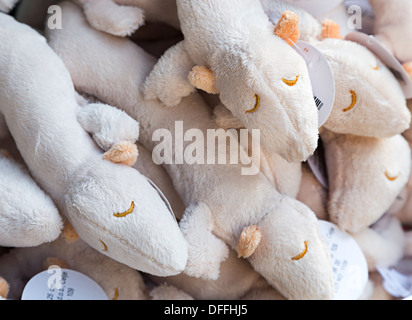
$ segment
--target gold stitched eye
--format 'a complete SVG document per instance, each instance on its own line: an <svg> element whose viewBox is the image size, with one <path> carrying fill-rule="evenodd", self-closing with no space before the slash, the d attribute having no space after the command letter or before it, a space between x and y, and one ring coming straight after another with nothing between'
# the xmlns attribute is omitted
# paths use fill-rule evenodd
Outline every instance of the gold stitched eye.
<svg viewBox="0 0 412 320"><path fill-rule="evenodd" d="M377 63L376 67L373 68L373 70L379 71L380 69L379 65Z"/></svg>
<svg viewBox="0 0 412 320"><path fill-rule="evenodd" d="M283 78L282 79L283 82L289 86L293 86L296 85L297 81L298 83L299 75L298 77L297 75L295 80L290 80Z"/></svg>
<svg viewBox="0 0 412 320"><path fill-rule="evenodd" d="M134 202L132 201L130 208L126 211L121 213L114 213L113 215L116 217L124 217L130 214L134 210L134 206L135 206Z"/></svg>
<svg viewBox="0 0 412 320"><path fill-rule="evenodd" d="M344 109L343 112L346 112L352 109L356 104L357 100L357 96L355 92L356 91L351 90L350 92L352 97L352 101L350 106L349 107Z"/></svg>
<svg viewBox="0 0 412 320"><path fill-rule="evenodd" d="M252 113L256 111L257 111L257 110L260 106L260 99L259 95L255 94L254 96L255 100L255 103L254 108L246 111L246 115L248 113Z"/></svg>
<svg viewBox="0 0 412 320"><path fill-rule="evenodd" d="M305 246L303 252L298 255L298 256L292 258L290 259L296 261L299 260L305 256L307 252L308 248L308 242L306 241L305 240L304 245Z"/></svg>
<svg viewBox="0 0 412 320"><path fill-rule="evenodd" d="M390 181L394 181L398 179L400 177L398 176L394 176L396 177L391 176L388 172L385 172L385 174L386 178Z"/></svg>

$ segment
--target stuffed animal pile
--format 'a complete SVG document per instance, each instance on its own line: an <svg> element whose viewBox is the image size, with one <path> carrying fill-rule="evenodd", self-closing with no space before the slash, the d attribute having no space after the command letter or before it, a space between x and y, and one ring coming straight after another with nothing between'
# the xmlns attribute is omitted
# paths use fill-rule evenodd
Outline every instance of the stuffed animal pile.
<svg viewBox="0 0 412 320"><path fill-rule="evenodd" d="M115 300L334 300L339 290L334 255L321 226L325 222L335 225L362 253L369 279L353 299L398 299L394 292L387 292L382 270L390 270L412 255L412 235L406 230L412 223L411 106L394 71L365 46L345 38L334 20L317 18L290 0L65 0L0 0L0 247L0 299L24 299L28 280L47 270L69 269L82 273L99 285L105 298ZM408 18L389 19L380 1L370 1L376 12L376 36L408 72L412 42L398 35L408 28ZM303 42L313 47L324 58L333 81L333 100L327 120L319 123L321 103L314 93L315 83L311 60L299 47ZM412 10L409 1L392 1L398 12Z"/></svg>

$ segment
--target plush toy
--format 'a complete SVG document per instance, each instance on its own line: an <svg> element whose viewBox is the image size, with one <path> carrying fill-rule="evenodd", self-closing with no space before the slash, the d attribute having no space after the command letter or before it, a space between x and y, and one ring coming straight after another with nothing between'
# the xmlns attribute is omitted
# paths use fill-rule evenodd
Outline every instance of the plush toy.
<svg viewBox="0 0 412 320"><path fill-rule="evenodd" d="M149 21L166 23L178 29L180 25L178 20L176 2L175 0L153 0L149 1L143 0L75 0L78 4L82 5L87 20L92 26L98 30L103 31L116 36L129 36L135 32L138 28L144 24L145 19Z"/></svg>
<svg viewBox="0 0 412 320"><path fill-rule="evenodd" d="M330 255L326 243L320 234L316 217L306 206L290 197L281 195L263 175L257 172L253 175L242 174L244 168L239 164L222 164L216 161L216 154L205 162L175 163L173 156L179 157L179 153L186 150L193 138L179 143L164 155L163 164L187 208L179 225L189 245L189 254L185 274L206 279L218 279L221 264L228 256L230 246L241 257L247 258L255 270L288 299L325 299L333 297L333 286ZM218 131L207 106L196 92L185 98L175 108L168 108L156 101L145 101L139 89L157 61L127 39L112 37L88 27L80 9L71 3L62 4L64 28L60 30L47 30L47 36L51 46L60 56L71 72L73 80L78 90L95 96L106 103L111 103L139 119L141 126L139 141L159 159L162 155L162 145L155 140L162 139L161 134L171 134L180 123L184 130L191 129L190 133L206 137L208 129L214 131L218 137L223 136L215 147L225 150L226 160L230 152L226 145L226 132ZM236 143L231 143L234 150L242 156L248 156ZM105 63L106 68L99 68L100 61ZM74 52L83 51L81 59ZM204 145L197 152L206 152Z"/></svg>
<svg viewBox="0 0 412 320"><path fill-rule="evenodd" d="M411 172L411 151L405 139L400 135L384 139L380 139L348 135L339 135L325 130L322 134L322 140L325 146L325 155L327 170L329 178L329 187L328 210L331 220L345 230L352 232L359 232L375 222L387 211L408 182Z"/></svg>
<svg viewBox="0 0 412 320"><path fill-rule="evenodd" d="M171 275L180 273L185 267L187 258L187 244L174 218L158 192L143 175L123 163L132 164L137 155L135 142L139 129L138 123L123 112L110 106L99 104L82 105L77 98L69 72L60 59L47 44L44 38L29 27L19 23L6 14L0 14L1 37L0 80L2 84L0 92L0 110L23 158L35 180L52 198L62 214L69 220L82 239L94 248L116 260L139 270L159 275ZM107 151L103 152L98 146Z"/></svg>
<svg viewBox="0 0 412 320"><path fill-rule="evenodd" d="M292 12L285 12L280 22L275 26L271 24L259 1L242 0L231 3L178 0L177 4L181 30L184 36L184 40L168 50L162 57L148 76L142 89L147 100L158 99L168 106L174 106L197 88L212 94L219 94L220 101L249 129L261 129L261 143L268 151L277 153L287 160L295 162L306 160L313 152L317 145L318 135L318 116L311 85L305 61L291 46L297 39L299 32L297 15Z"/></svg>
<svg viewBox="0 0 412 320"><path fill-rule="evenodd" d="M407 0L394 0L390 1L378 0L369 0L374 12L374 27L373 34L395 57L403 63L407 72L412 76L412 36L410 31L412 28L411 18L412 12L412 3Z"/></svg>
<svg viewBox="0 0 412 320"><path fill-rule="evenodd" d="M335 101L330 116L322 127L336 133L382 138L387 138L402 133L410 127L411 115L407 107L404 94L398 81L389 69L371 52L365 47L357 43L343 39L339 25L330 20L318 21L307 12L281 0L261 0L263 6L271 21L276 24L281 18L284 10L293 10L299 15L300 30L308 30L300 39L309 42L319 49L328 61L334 75L335 87Z"/></svg>
<svg viewBox="0 0 412 320"><path fill-rule="evenodd" d="M43 243L55 240L60 234L62 227L62 220L56 207L50 198L35 182L24 167L15 161L6 150L0 150L0 245L8 247L30 247L39 245Z"/></svg>

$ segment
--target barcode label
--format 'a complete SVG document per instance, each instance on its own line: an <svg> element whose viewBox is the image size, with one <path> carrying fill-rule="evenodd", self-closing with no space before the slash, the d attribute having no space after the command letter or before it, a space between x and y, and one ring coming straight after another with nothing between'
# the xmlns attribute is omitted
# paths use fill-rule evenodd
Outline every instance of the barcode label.
<svg viewBox="0 0 412 320"><path fill-rule="evenodd" d="M318 97L314 95L314 99L317 107L319 111L320 110L321 110L324 105L324 104Z"/></svg>

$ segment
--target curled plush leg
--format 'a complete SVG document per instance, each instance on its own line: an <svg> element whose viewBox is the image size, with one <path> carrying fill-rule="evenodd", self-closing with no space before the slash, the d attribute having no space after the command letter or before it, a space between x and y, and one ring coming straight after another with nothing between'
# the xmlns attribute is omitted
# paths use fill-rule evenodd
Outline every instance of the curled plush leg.
<svg viewBox="0 0 412 320"><path fill-rule="evenodd" d="M229 249L226 244L212 233L214 225L212 213L206 204L199 204L188 207L180 224L181 229L188 243L188 260L185 271L187 275L208 280L215 280L219 278L220 268L220 264L229 256Z"/></svg>

